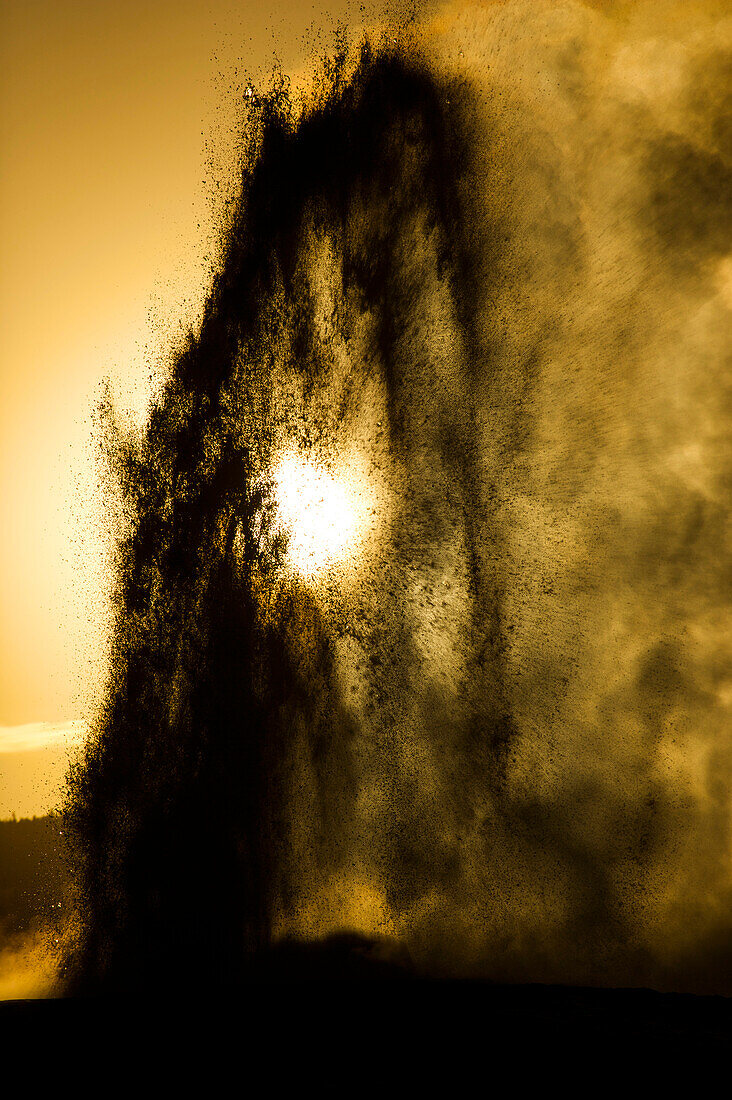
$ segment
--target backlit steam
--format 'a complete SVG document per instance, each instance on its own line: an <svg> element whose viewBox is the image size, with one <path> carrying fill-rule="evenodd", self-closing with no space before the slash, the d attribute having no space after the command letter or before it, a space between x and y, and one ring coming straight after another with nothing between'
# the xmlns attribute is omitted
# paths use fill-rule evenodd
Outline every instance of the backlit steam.
<svg viewBox="0 0 732 1100"><path fill-rule="evenodd" d="M514 0L449 6L437 20L376 45L358 44L328 65L307 102L291 102L285 86L247 99L249 145L237 208L200 329L180 351L140 447L121 439L113 451L130 521L120 540L116 629L108 697L84 765L72 778L70 824L79 840L81 937L70 963L73 988L169 987L184 980L237 980L280 939L316 941L353 928L402 940L419 972L537 981L625 984L732 992L732 753L729 684L732 647L729 256L731 235L730 24L716 0L685 4Z"/></svg>

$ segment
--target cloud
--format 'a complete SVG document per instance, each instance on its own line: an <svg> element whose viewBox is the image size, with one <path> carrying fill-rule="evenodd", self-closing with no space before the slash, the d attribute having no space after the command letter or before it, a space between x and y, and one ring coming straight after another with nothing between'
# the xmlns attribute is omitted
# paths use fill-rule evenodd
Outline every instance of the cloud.
<svg viewBox="0 0 732 1100"><path fill-rule="evenodd" d="M31 723L13 726L0 726L0 753L20 753L51 749L74 749L82 746L87 735L88 725L85 720L79 719L56 723L52 722Z"/></svg>

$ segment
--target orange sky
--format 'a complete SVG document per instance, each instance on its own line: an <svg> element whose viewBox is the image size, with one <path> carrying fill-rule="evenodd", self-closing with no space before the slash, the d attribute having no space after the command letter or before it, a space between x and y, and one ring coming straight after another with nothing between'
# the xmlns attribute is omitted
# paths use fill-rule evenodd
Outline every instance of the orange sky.
<svg viewBox="0 0 732 1100"><path fill-rule="evenodd" d="M121 6L108 0L5 0L0 10L1 286L0 412L0 726L67 721L89 715L103 679L106 622L104 537L96 483L93 411L105 375L122 405L143 407L150 373L162 362L182 319L194 320L207 286L209 252L216 240L217 182L224 181L236 139L237 87L248 75L263 78L277 57L287 72L331 46L336 20L359 20L358 0L314 4L299 0L129 0ZM376 20L387 5L367 5L366 18Z"/></svg>

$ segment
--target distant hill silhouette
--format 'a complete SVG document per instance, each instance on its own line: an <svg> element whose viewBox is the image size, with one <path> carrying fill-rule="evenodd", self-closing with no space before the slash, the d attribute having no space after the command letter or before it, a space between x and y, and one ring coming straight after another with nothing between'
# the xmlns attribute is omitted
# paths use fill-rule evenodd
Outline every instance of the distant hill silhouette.
<svg viewBox="0 0 732 1100"><path fill-rule="evenodd" d="M62 911L67 885L64 839L58 819L49 816L0 821L0 944L14 936L27 932L43 923L47 923Z"/></svg>

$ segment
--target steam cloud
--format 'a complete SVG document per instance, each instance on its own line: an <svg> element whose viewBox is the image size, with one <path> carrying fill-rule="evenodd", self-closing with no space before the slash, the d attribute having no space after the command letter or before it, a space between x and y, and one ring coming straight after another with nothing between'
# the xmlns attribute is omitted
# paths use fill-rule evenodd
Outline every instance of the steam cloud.
<svg viewBox="0 0 732 1100"><path fill-rule="evenodd" d="M199 333L179 355L139 448L120 438L114 457L126 492L129 528L121 542L117 630L108 703L84 765L72 778L72 815L80 842L82 930L70 973L81 986L171 983L193 962L199 980L244 976L251 958L279 938L320 939L343 929L402 939L420 972L732 992L730 564L730 308L732 304L730 84L732 25L718 5L614 4L515 2L456 6L394 38L343 50L299 109L284 88L252 100L242 198ZM358 464L373 499L373 521L356 560L310 583L289 570L271 482L276 455L293 446L336 467Z"/></svg>

